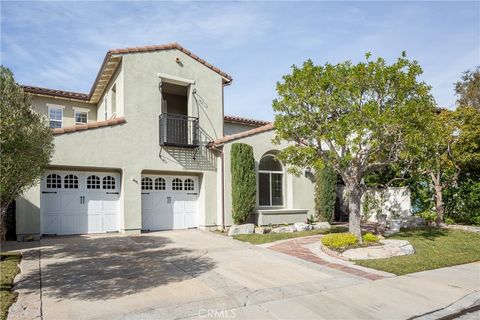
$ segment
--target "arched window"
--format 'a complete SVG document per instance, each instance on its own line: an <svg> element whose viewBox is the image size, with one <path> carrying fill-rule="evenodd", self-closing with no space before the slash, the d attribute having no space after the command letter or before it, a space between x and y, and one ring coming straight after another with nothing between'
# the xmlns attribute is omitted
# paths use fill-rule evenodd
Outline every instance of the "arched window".
<svg viewBox="0 0 480 320"><path fill-rule="evenodd" d="M116 186L115 185L115 178L111 176L105 176L103 179L103 189L114 190Z"/></svg>
<svg viewBox="0 0 480 320"><path fill-rule="evenodd" d="M143 177L141 181L141 189L144 190L152 190L153 188L153 186L152 179L148 177Z"/></svg>
<svg viewBox="0 0 480 320"><path fill-rule="evenodd" d="M47 176L46 183L46 187L49 188L61 188L61 176L57 174L50 174Z"/></svg>
<svg viewBox="0 0 480 320"><path fill-rule="evenodd" d="M73 174L68 174L70 175L65 176L64 181L64 188L69 189L78 189L78 178L77 176Z"/></svg>
<svg viewBox="0 0 480 320"><path fill-rule="evenodd" d="M182 188L183 184L181 179L177 178L176 178L172 180L172 190L182 190Z"/></svg>
<svg viewBox="0 0 480 320"><path fill-rule="evenodd" d="M186 179L184 182L184 190L187 191L193 191L195 186L194 185L194 180L190 179Z"/></svg>
<svg viewBox="0 0 480 320"><path fill-rule="evenodd" d="M160 177L155 179L155 190L165 190L166 188L166 183L164 178Z"/></svg>
<svg viewBox="0 0 480 320"><path fill-rule="evenodd" d="M95 175L90 175L92 176L87 177L87 189L100 189L100 179L99 177Z"/></svg>
<svg viewBox="0 0 480 320"><path fill-rule="evenodd" d="M259 164L259 202L260 206L283 206L283 167L280 161L273 156L275 155L267 154L262 157Z"/></svg>

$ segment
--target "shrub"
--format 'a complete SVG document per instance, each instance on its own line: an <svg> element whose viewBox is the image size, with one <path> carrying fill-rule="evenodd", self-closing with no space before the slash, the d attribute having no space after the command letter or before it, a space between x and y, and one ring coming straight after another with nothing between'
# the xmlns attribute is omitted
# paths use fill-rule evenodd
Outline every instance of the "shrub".
<svg viewBox="0 0 480 320"><path fill-rule="evenodd" d="M366 234L362 236L363 241L366 242L378 242L379 240L379 238L375 235L371 233L366 233Z"/></svg>
<svg viewBox="0 0 480 320"><path fill-rule="evenodd" d="M316 174L315 187L315 202L316 212L317 218L321 221L332 221L335 211L336 195L337 173L333 169L329 167L325 167L325 168L318 170Z"/></svg>
<svg viewBox="0 0 480 320"><path fill-rule="evenodd" d="M321 240L323 245L324 245L332 249L342 249L355 244L359 241L358 240L355 235L354 235L350 233L332 233L334 234L329 234L324 236Z"/></svg>
<svg viewBox="0 0 480 320"><path fill-rule="evenodd" d="M232 194L232 216L235 223L242 223L246 221L255 208L256 202L256 182L255 163L252 146L242 143L233 143L231 151L231 172Z"/></svg>
<svg viewBox="0 0 480 320"><path fill-rule="evenodd" d="M419 213L418 212L418 217L419 216L425 220L427 224L432 224L436 219L436 214L434 211L430 210L425 210L427 211L423 211Z"/></svg>

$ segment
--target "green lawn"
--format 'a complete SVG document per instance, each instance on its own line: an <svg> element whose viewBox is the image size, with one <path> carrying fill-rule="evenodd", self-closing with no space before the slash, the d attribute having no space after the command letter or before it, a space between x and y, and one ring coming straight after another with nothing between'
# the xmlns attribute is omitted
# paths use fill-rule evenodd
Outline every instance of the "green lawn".
<svg viewBox="0 0 480 320"><path fill-rule="evenodd" d="M349 230L345 227L341 226L332 226L330 231L322 230L313 230L296 232L286 233L278 233L256 234L245 234L234 236L233 238L240 241L248 242L255 245L267 243L275 241L308 236L330 233L343 232Z"/></svg>
<svg viewBox="0 0 480 320"><path fill-rule="evenodd" d="M15 301L17 294L12 291L12 283L15 275L19 273L20 269L18 267L21 257L21 255L17 253L8 252L6 253L1 253L0 258L0 319L3 320L7 319L8 308Z"/></svg>
<svg viewBox="0 0 480 320"><path fill-rule="evenodd" d="M410 230L401 232L387 238L392 239L402 239L410 241L415 249L415 254L407 256L403 256L384 259L354 261L359 265L392 273L399 275L445 267L473 262L480 260L480 234L457 230L437 229L433 229Z"/></svg>

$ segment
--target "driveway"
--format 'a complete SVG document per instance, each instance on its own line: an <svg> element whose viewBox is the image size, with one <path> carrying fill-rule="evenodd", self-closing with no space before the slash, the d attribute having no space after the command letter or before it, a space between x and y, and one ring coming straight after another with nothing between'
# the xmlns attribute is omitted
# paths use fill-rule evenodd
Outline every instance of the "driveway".
<svg viewBox="0 0 480 320"><path fill-rule="evenodd" d="M223 236L197 230L183 230L151 233L136 236L118 235L85 236L46 238L41 241L39 250L31 250L24 255L22 278L18 287L20 295L11 319L30 318L22 305L25 301L39 299L39 315L44 319L155 319L201 318L274 319L404 319L441 308L479 289L479 263L374 281L366 278L268 249L239 242Z"/></svg>

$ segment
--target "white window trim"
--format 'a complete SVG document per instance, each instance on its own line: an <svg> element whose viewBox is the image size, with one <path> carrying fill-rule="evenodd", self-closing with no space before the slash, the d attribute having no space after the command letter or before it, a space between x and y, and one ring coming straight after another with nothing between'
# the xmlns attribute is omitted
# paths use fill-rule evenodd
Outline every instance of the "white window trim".
<svg viewBox="0 0 480 320"><path fill-rule="evenodd" d="M282 171L280 171L258 170L257 178L258 184L258 188L257 192L258 198L258 208L261 209L269 209L267 208L274 209L284 208L286 207L285 194L285 172L284 165L280 162L282 166ZM260 191L259 193L260 188L259 184L260 182L260 178L259 180L260 173L269 174L269 189L270 193L269 197L270 199L270 203L272 203L272 174L282 174L282 205L260 205ZM264 154L266 155L262 156L259 162L259 164L261 160L266 157L274 157L274 155L270 154Z"/></svg>
<svg viewBox="0 0 480 320"><path fill-rule="evenodd" d="M73 107L74 113L74 118L75 124L84 124L88 123L88 114L90 111L91 110L87 108L83 108ZM87 122L85 123L81 122L77 122L76 119L76 114L79 113L86 113L87 115Z"/></svg>
<svg viewBox="0 0 480 320"><path fill-rule="evenodd" d="M65 106L52 104L47 104L48 110L48 115L49 125L51 121L58 122L60 122L61 125L60 128L63 128L63 116L64 114L63 109L65 109ZM54 110L52 109L61 110L61 120L52 120L50 117L50 110Z"/></svg>
<svg viewBox="0 0 480 320"><path fill-rule="evenodd" d="M190 79L183 78L176 76L171 75L162 73L157 73L157 76L162 79L162 81L169 83L183 86L187 86L193 84L195 84L195 81Z"/></svg>

